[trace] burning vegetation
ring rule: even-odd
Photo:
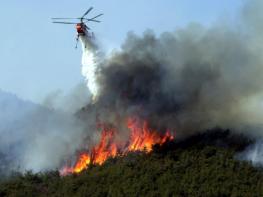
[[[143,151],[147,152],[151,152],[153,145],[161,145],[168,141],[174,140],[174,134],[168,130],[163,134],[149,128],[148,123],[145,121],[141,122],[135,118],[131,118],[127,120],[127,127],[129,131],[129,137],[127,142],[118,142],[116,139],[116,135],[118,135],[118,130],[110,126],[100,125],[101,129],[102,129],[100,139],[98,144],[92,147],[90,151],[84,152],[79,155],[76,162],[73,167],[66,166],[62,168],[60,172],[62,175],[66,175],[70,173],[78,173],[87,168],[89,165],[94,164],[100,165],[104,163],[108,158],[119,156],[124,156],[130,152]]]

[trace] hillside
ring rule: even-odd
[[[179,141],[170,142],[161,147],[155,145],[153,153],[148,154],[140,152],[109,159],[103,166],[92,166],[87,170],[79,174],[64,177],[60,177],[57,171],[35,174],[29,172],[24,175],[19,174],[15,174],[7,181],[3,181],[0,187],[0,196],[263,196],[263,170],[259,168],[254,168],[250,163],[236,160],[236,153],[243,150],[251,141],[242,136],[233,135],[228,131],[224,131],[217,129]]]

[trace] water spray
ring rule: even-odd
[[[82,55],[82,75],[84,76],[87,83],[87,85],[92,95],[92,101],[95,101],[98,93],[99,88],[97,83],[96,80],[96,74],[98,70],[98,48],[96,44],[94,39],[84,36],[80,36],[80,42],[81,40],[83,54]]]

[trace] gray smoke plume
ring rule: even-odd
[[[254,27],[254,20],[249,20],[250,14],[255,14],[253,10],[248,11],[248,7],[259,1],[251,1],[245,6],[244,13],[241,18],[245,18],[234,24],[218,23],[208,28],[197,24],[191,24],[174,32],[166,32],[157,37],[150,30],[145,32],[143,36],[138,36],[133,33],[129,33],[126,41],[119,52],[112,54],[111,58],[107,59],[100,65],[101,71],[97,77],[97,81],[100,87],[100,91],[96,106],[106,120],[113,117],[125,117],[135,115],[149,121],[153,127],[174,129],[179,137],[188,135],[193,132],[212,128],[216,126],[238,130],[251,125],[260,126],[263,121],[262,91],[263,77],[262,42],[260,42],[261,32],[258,27]],[[256,31],[250,31],[253,27]]]
[[[61,90],[57,90],[52,92],[46,96],[43,102],[43,105],[50,109],[63,112],[69,114],[74,114],[84,106],[88,104],[91,100],[92,95],[90,93],[88,89],[84,83],[80,83],[73,87],[71,91],[67,93],[65,93]]]
[[[32,170],[36,172],[47,170],[55,169],[61,166],[63,160],[74,154],[78,147],[83,143],[82,140],[85,135],[85,125],[73,115],[63,113],[52,110],[46,108],[28,101],[23,101],[14,95],[0,91],[0,175],[7,175],[13,171],[19,171]]]

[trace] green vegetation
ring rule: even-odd
[[[18,174],[13,176],[7,181],[3,181],[0,185],[0,196],[96,196],[100,197],[107,196],[157,196],[198,196],[202,197],[207,196],[263,196],[263,173],[262,169],[252,167],[250,163],[235,160],[235,156],[237,152],[243,150],[250,142],[245,138],[241,136],[233,136],[227,131],[217,131],[197,135],[179,142],[170,142],[161,147],[159,146],[154,146],[154,150],[151,154],[141,153],[131,153],[126,156],[121,156],[109,159],[103,166],[92,166],[87,170],[77,175],[72,175],[64,177],[60,177],[57,171],[35,174],[29,172],[23,175]]]

